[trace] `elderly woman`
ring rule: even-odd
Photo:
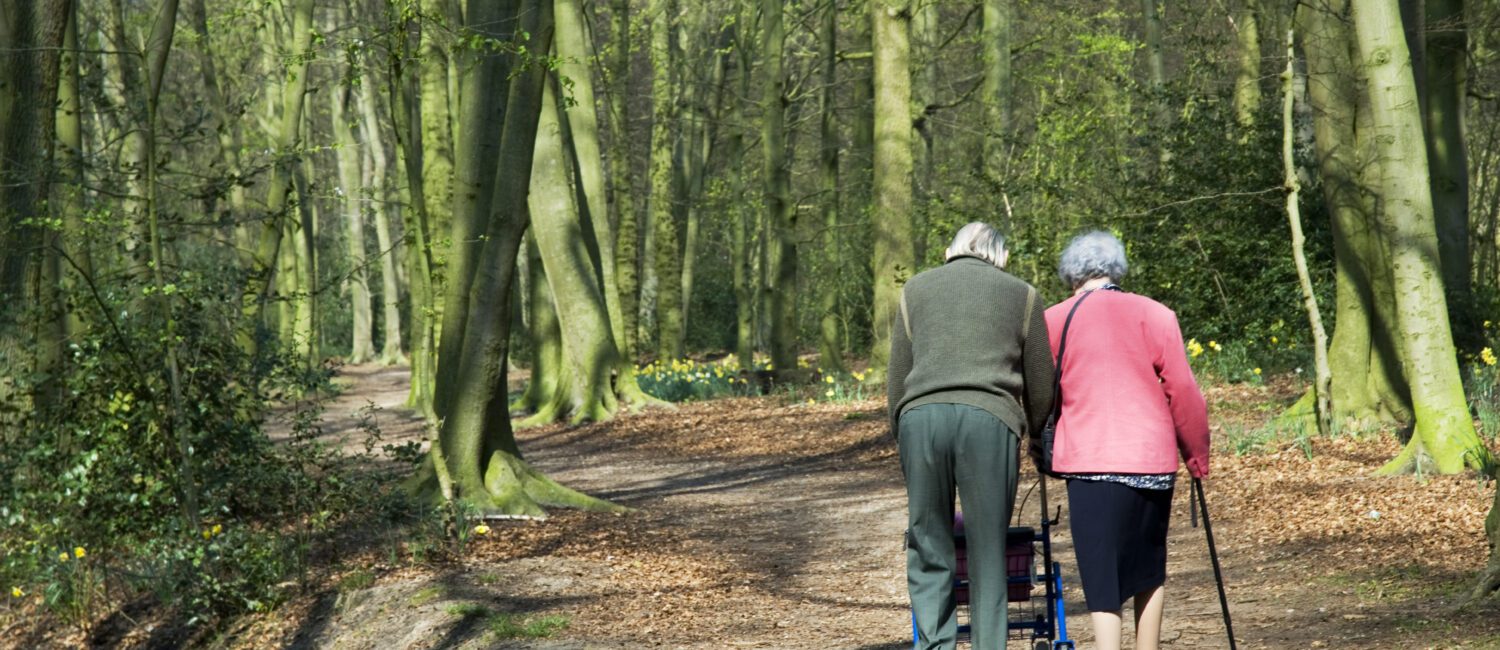
[[[1090,611],[1098,650],[1119,650],[1121,642],[1123,602],[1133,600],[1138,650],[1155,650],[1159,643],[1163,608],[1168,520],[1180,452],[1192,477],[1208,474],[1209,439],[1206,405],[1192,375],[1176,316],[1170,309],[1146,297],[1126,292],[1117,284],[1127,271],[1124,247],[1114,235],[1096,230],[1073,239],[1059,262],[1059,277],[1075,292],[1072,297],[1045,310],[1053,353],[1067,340],[1060,368],[1061,415],[1056,427],[1052,470],[1067,480],[1071,528],[1086,604]]]
[[[1042,312],[1034,287],[1002,270],[1007,259],[1003,236],[984,223],[970,223],[959,230],[945,254],[946,264],[913,276],[905,285],[893,328],[888,383],[888,406],[908,493],[907,573],[918,650],[955,647],[957,634],[953,581],[956,562],[953,535],[955,485],[963,503],[970,582],[970,618],[973,648],[997,648],[1005,646],[1007,633],[1005,535],[1015,497],[1019,434],[1042,426],[1051,409],[1054,374]]]

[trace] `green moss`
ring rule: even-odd
[[[367,588],[373,584],[375,580],[375,576],[372,571],[362,569],[346,575],[339,580],[338,589],[340,593],[348,593]]]
[[[418,607],[432,602],[442,597],[443,593],[442,587],[436,586],[421,589],[407,600],[412,607]]]
[[[538,638],[550,638],[555,632],[565,629],[569,626],[570,621],[566,616],[556,615],[546,615],[528,619],[517,617],[510,614],[501,613],[490,617],[487,622],[487,627],[494,636],[501,639]]]

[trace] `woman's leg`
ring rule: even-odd
[[[1095,640],[1095,650],[1121,650],[1122,622],[1121,611],[1098,611],[1090,612]]]
[[[1136,628],[1137,650],[1157,650],[1160,640],[1164,606],[1164,589],[1161,585],[1150,590],[1141,592],[1134,596],[1134,604]]]

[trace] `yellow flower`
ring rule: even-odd
[[[59,553],[59,561],[64,563],[68,561],[69,557],[66,552]]]
[[[1256,375],[1258,376],[1262,374],[1262,369],[1258,367],[1255,367],[1252,372]]]
[[[1216,351],[1221,351],[1222,349],[1220,345],[1215,341],[1211,340],[1208,344],[1208,347]]]
[[[1488,328],[1492,326],[1492,322],[1488,320],[1484,321],[1483,326],[1484,328]]]
[[[1196,341],[1196,339],[1191,339],[1187,342],[1186,346],[1191,357],[1197,357],[1203,353],[1203,346]]]
[[[20,598],[24,596],[25,592],[18,586],[13,586],[11,593],[14,598]]]
[[[211,538],[213,534],[211,529],[206,529],[201,532],[202,537],[206,540]]]
[[[213,535],[218,536],[216,535],[222,534],[223,530],[222,525],[216,523],[211,530]]]
[[[810,398],[806,401],[808,405],[813,405],[816,403],[814,398]]]
[[[824,378],[825,383],[833,384],[837,380],[831,375],[825,375]]]
[[[833,398],[835,395],[835,391],[832,389],[830,389],[825,392],[825,396],[829,398]]]
[[[74,548],[73,552],[76,557],[80,559],[86,557],[86,552],[84,547],[79,546]]]
[[[864,382],[865,374],[857,372],[852,374],[853,378],[858,382]]]
[[[480,524],[474,527],[473,532],[478,535],[485,535],[489,533],[491,528],[484,524]]]
[[[1270,341],[1273,345],[1279,343],[1278,337],[1274,336],[1274,335],[1270,337]]]
[[[1480,356],[1485,365],[1492,366],[1496,365],[1497,361],[1496,355],[1491,348],[1487,347],[1482,349]]]

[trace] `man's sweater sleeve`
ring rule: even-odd
[[[891,327],[891,347],[888,364],[887,383],[888,417],[892,437],[898,437],[899,406],[905,394],[905,381],[912,368],[912,345],[907,333],[908,324],[904,321],[904,315],[898,311]]]
[[[1042,305],[1036,304],[1032,309],[1022,352],[1023,376],[1026,397],[1024,405],[1028,427],[1027,433],[1034,451],[1039,452],[1041,431],[1054,405],[1055,366],[1050,347],[1049,336]],[[1038,453],[1032,454],[1039,457]]]

